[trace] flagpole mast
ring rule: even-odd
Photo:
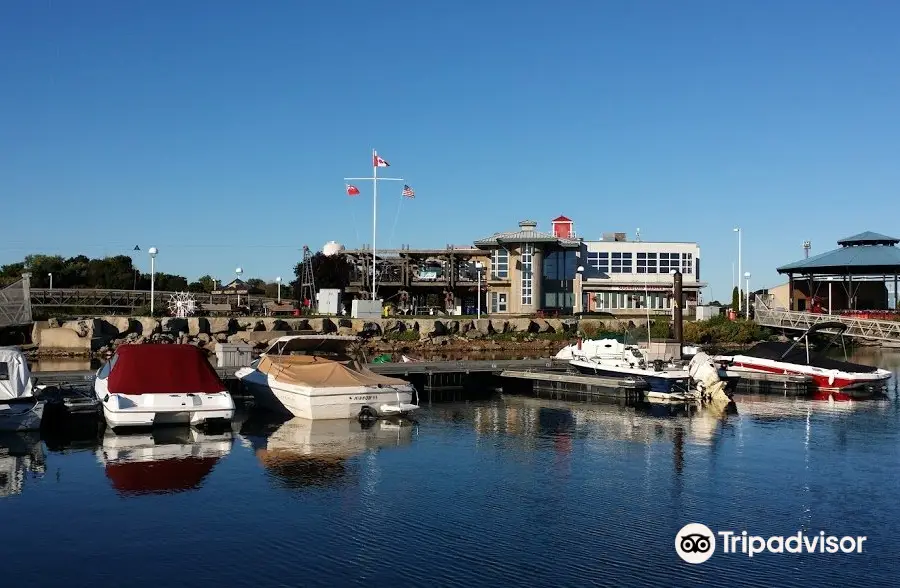
[[[372,251],[373,256],[372,273],[372,300],[376,301],[376,241],[377,219],[377,162],[376,158],[377,154],[375,149],[373,148],[372,153],[373,175],[373,228]]]
[[[373,173],[371,177],[345,177],[344,181],[372,181],[373,185],[373,217],[372,258],[372,301],[376,300],[376,247],[377,225],[377,187],[378,181],[404,181],[404,178],[380,177],[377,176],[377,171],[379,160],[377,156],[377,151],[373,148],[372,156]],[[382,160],[386,168],[389,164]]]

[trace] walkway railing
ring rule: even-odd
[[[25,275],[22,279],[4,288],[0,288],[0,327],[27,325],[32,322],[32,312],[30,296],[30,284],[29,275]]]
[[[900,321],[892,321],[865,319],[856,318],[852,316],[826,314],[768,308],[762,299],[757,297],[754,313],[756,322],[762,326],[805,331],[814,325],[829,322],[840,322],[848,326],[844,336],[863,338],[885,341],[900,342]]]

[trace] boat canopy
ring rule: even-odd
[[[32,385],[29,368],[26,360],[20,349],[13,347],[0,347],[0,401],[32,396]]]
[[[112,366],[109,372],[108,391],[112,394],[154,394],[217,393],[225,391],[226,387],[207,358],[204,351],[192,345],[176,344],[126,344],[118,347],[114,356],[110,361]]]
[[[348,351],[351,345],[360,339],[355,336],[333,335],[297,335],[295,336],[284,336],[277,339],[272,344],[264,353],[268,355],[340,355],[349,356]]]
[[[357,364],[354,369],[343,363],[313,356],[295,355],[297,356],[265,356],[257,367],[259,371],[270,375],[280,382],[313,387],[393,386],[406,384],[405,380],[379,375]],[[357,362],[346,362],[352,364]]]
[[[847,324],[836,321],[827,321],[812,325],[806,332],[807,335],[826,330],[833,330],[838,331],[838,334],[842,333],[850,327]]]

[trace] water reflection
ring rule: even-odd
[[[265,421],[249,419],[241,429],[242,436],[248,439],[257,458],[278,486],[295,489],[313,486],[324,486],[349,482],[352,478],[347,459],[368,451],[401,446],[411,443],[415,424],[405,419],[384,419],[369,423],[362,423],[356,420],[310,420],[295,418],[282,422]]]
[[[0,437],[0,498],[21,494],[29,474],[33,477],[43,477],[46,469],[46,457],[43,445],[37,432],[19,433],[1,432]]]
[[[119,435],[109,429],[105,431],[96,457],[104,465],[106,475],[113,487],[120,495],[163,494],[199,489],[219,460],[230,453],[233,437],[231,431],[209,434],[190,428],[161,428],[147,433]]]

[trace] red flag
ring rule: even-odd
[[[390,164],[385,160],[380,157],[376,154],[374,154],[373,158],[373,165],[376,167],[389,167]]]
[[[347,194],[350,196],[355,196],[360,194],[360,193],[359,189],[352,185],[347,184],[346,186]]]

